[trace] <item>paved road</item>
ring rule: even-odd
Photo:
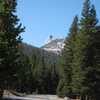
[[[10,96],[11,97],[6,96],[5,95],[4,100],[69,100],[67,99],[61,99],[59,98],[55,95],[30,95],[26,97],[22,97]]]

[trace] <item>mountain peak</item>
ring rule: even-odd
[[[49,36],[45,42],[44,41],[44,45],[48,44],[49,43],[53,40],[54,40],[54,37],[51,35],[49,35]]]
[[[47,40],[46,40],[44,44],[41,48],[44,50],[52,52],[58,54],[60,53],[64,46],[64,44],[65,38],[55,38],[51,35],[50,35]]]

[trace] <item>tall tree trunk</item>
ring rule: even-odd
[[[82,96],[80,94],[79,100],[82,100]]]
[[[86,95],[85,100],[88,100],[88,95]]]
[[[91,96],[89,96],[89,100],[92,100]]]
[[[76,99],[79,100],[79,95],[77,95]]]

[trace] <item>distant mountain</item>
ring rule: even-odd
[[[51,34],[45,42],[44,45],[48,44],[49,43],[54,40],[54,38]]]
[[[60,53],[64,46],[64,44],[65,38],[54,38],[54,37],[50,35],[44,44],[45,45],[41,47],[43,50],[51,52],[58,54]]]

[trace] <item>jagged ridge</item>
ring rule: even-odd
[[[60,53],[64,46],[64,42],[65,38],[58,38],[54,39],[53,36],[51,40],[49,43],[45,43],[45,45],[41,47],[42,49],[48,51],[58,54]],[[50,38],[48,38],[50,41],[51,36]],[[47,40],[46,40],[47,42],[49,41]]]

